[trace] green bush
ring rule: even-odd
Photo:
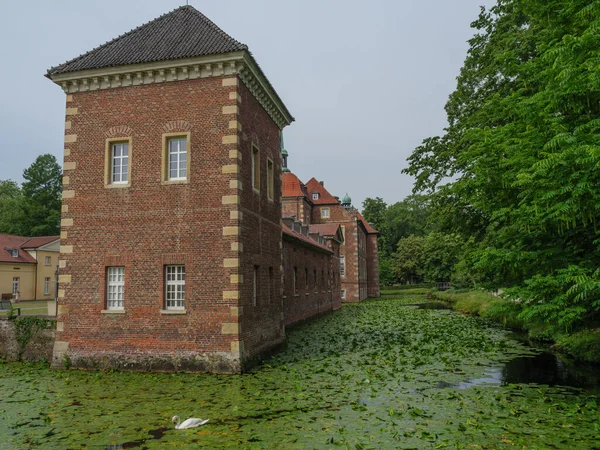
[[[574,356],[579,360],[595,363],[600,363],[600,329],[588,329],[569,335],[565,335],[558,338],[556,345],[562,350]]]

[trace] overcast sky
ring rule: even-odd
[[[479,5],[491,6],[493,0],[227,0],[190,0],[190,4],[205,14],[231,36],[248,46],[296,120],[284,133],[290,169],[305,182],[314,176],[334,195],[343,196],[347,191],[358,208],[366,197],[382,197],[389,205],[411,194],[413,179],[400,173],[413,149],[425,138],[441,133],[447,121],[443,107],[454,87],[468,47],[467,40],[474,34],[469,25],[479,14]],[[47,70],[184,4],[186,0],[105,0],[98,2],[75,0],[0,0],[2,16],[0,31],[0,55],[2,62],[0,73],[0,134],[2,138],[0,157],[0,178],[22,182],[22,173],[41,153],[52,153],[62,163],[65,103],[63,90],[43,76]]]

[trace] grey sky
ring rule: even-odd
[[[290,169],[306,182],[313,176],[323,181],[333,195],[343,196],[347,191],[358,208],[366,197],[381,197],[388,203],[395,203],[411,193],[412,179],[400,173],[413,149],[425,138],[440,133],[446,123],[443,105],[455,86],[455,79],[463,62],[472,32],[469,25],[478,15],[480,4],[491,6],[492,0],[369,0],[251,0],[191,0],[190,4],[201,11],[234,38],[248,45],[296,120],[284,133]],[[0,133],[3,143],[0,155],[0,178],[22,182],[22,173],[41,153],[52,153],[62,162],[64,115],[64,92],[43,76],[49,67],[62,63],[185,3],[181,0],[105,0],[98,2],[75,0],[0,0],[2,15],[0,31],[0,56],[3,62],[0,72]]]

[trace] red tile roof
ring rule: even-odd
[[[304,197],[308,198],[308,194],[305,186],[298,178],[295,174],[290,172],[282,174],[282,197]]]
[[[363,224],[368,234],[379,234],[379,232],[372,227],[360,213],[361,212],[357,212],[357,217]]]
[[[324,236],[336,236],[340,226],[338,223],[328,223],[324,224],[309,224],[309,232],[316,232],[320,233]]]
[[[319,243],[311,238],[297,232],[293,231],[284,223],[282,225],[282,230],[283,234],[299,240],[305,243],[315,247],[321,250],[326,251],[330,253],[333,251],[326,246]]]
[[[340,202],[334,198],[324,187],[320,182],[313,177],[306,184],[306,188],[314,204],[337,204]],[[319,199],[313,199],[313,193],[319,193]]]
[[[328,223],[324,224],[309,224],[309,232],[316,232],[326,237],[332,237],[341,244],[344,240],[342,232],[340,230],[340,225],[337,223]]]
[[[35,249],[60,239],[60,236],[52,236],[36,237],[32,238],[5,234],[0,234],[0,262],[19,263],[36,263],[36,260],[28,253],[23,249]],[[12,249],[18,249],[19,257],[12,257]]]
[[[29,240],[31,238],[4,234],[0,234],[0,262],[17,263],[36,263],[36,260],[24,250],[21,249],[21,245]],[[19,257],[13,257],[11,251],[13,249],[18,249]]]
[[[37,248],[43,246],[60,239],[60,236],[43,236],[31,238],[25,242],[22,246],[22,248]]]

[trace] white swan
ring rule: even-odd
[[[179,416],[173,416],[172,421],[175,425],[175,429],[179,430],[193,428],[198,427],[205,424],[210,421],[207,419],[193,418],[189,418],[180,424],[180,420]]]

